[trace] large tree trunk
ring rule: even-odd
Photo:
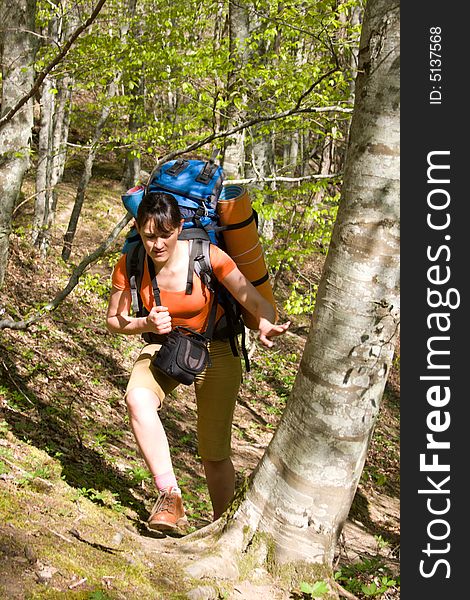
[[[36,49],[36,40],[33,34],[35,27],[36,0],[17,0],[13,2],[2,2],[0,11],[1,25],[3,27],[1,43],[2,49],[2,83],[1,114],[3,115],[17,103],[33,86],[34,74],[34,61]],[[12,213],[20,193],[25,172],[29,166],[31,133],[33,122],[33,103],[30,99],[17,114],[0,129],[0,287],[3,283],[7,266]]]
[[[338,537],[347,518],[363,467],[393,356],[398,327],[399,235],[399,4],[388,0],[370,0],[367,5],[362,34],[355,106],[346,161],[341,205],[318,293],[311,328],[297,378],[279,427],[233,517],[228,519],[222,536],[215,543],[220,553],[197,561],[187,571],[195,577],[214,569],[214,560],[224,560],[236,574],[233,552],[248,552],[258,545],[260,552],[258,559],[281,568],[290,562],[290,574],[307,564],[331,566]]]

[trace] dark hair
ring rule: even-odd
[[[158,231],[165,233],[169,233],[180,225],[182,217],[179,207],[176,200],[173,195],[165,192],[150,192],[145,194],[137,210],[136,221],[138,228],[142,228],[149,220],[153,220]]]

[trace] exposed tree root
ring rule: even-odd
[[[174,558],[187,582],[188,588],[197,581],[201,586],[217,590],[221,586],[232,587],[247,581],[256,588],[260,580],[267,581],[285,591],[286,595],[302,581],[324,580],[330,583],[330,592],[328,598],[337,598],[341,595],[349,600],[358,599],[335,583],[325,569],[324,565],[305,563],[297,563],[278,564],[275,559],[273,542],[268,534],[258,531],[251,531],[250,527],[240,525],[239,519],[241,515],[237,515],[237,521],[230,521],[228,527],[225,520],[221,519],[214,523],[183,538],[167,538],[160,540],[146,540],[145,545],[148,550]],[[199,591],[194,588],[195,597],[199,598]]]
[[[344,588],[337,582],[331,579],[330,583],[337,591],[339,595],[340,596],[345,598],[348,600],[359,600],[358,597]]]

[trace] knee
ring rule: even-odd
[[[205,470],[214,473],[223,472],[233,469],[233,465],[230,457],[224,459],[218,460],[212,460],[202,459],[202,463]]]
[[[216,467],[223,464],[230,459],[211,460],[203,458],[202,459],[202,463],[205,465],[212,466]]]
[[[126,394],[125,399],[128,412],[132,414],[136,412],[138,408],[139,404],[139,395],[138,391],[134,388]]]
[[[128,411],[130,416],[136,416],[143,411],[151,409],[157,411],[160,405],[160,401],[156,394],[150,390],[145,388],[132,388],[126,395],[125,399]]]

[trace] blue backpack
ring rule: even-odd
[[[167,192],[174,196],[178,203],[184,222],[183,229],[178,239],[190,241],[190,252],[186,288],[186,294],[192,294],[193,274],[199,276],[204,285],[212,292],[216,293],[216,300],[224,309],[224,314],[215,325],[213,339],[229,339],[233,354],[238,357],[236,341],[238,334],[242,335],[241,346],[247,371],[251,370],[245,344],[245,329],[239,304],[223,286],[218,286],[210,261],[210,243],[225,249],[221,232],[224,228],[219,225],[216,207],[221,193],[224,176],[222,167],[216,164],[214,155],[209,161],[181,159],[173,160],[156,167],[150,175],[146,186],[136,186],[122,196],[123,205],[135,218],[140,202],[146,192]],[[140,286],[144,268],[145,250],[137,230],[133,226],[127,235],[122,252],[126,254],[126,267],[131,289],[132,307],[136,316],[145,316],[148,312],[143,305],[140,295]],[[156,337],[148,333],[142,336],[149,344]]]
[[[140,186],[129,191],[123,197],[123,202],[128,211],[135,216],[140,202],[144,193],[161,191],[170,193],[176,198],[182,215],[185,220],[181,239],[193,239],[197,237],[208,240],[217,245],[221,244],[216,207],[221,191],[224,175],[222,167],[216,165],[213,158],[207,161],[180,159],[170,161],[153,170],[149,177],[146,187]]]

